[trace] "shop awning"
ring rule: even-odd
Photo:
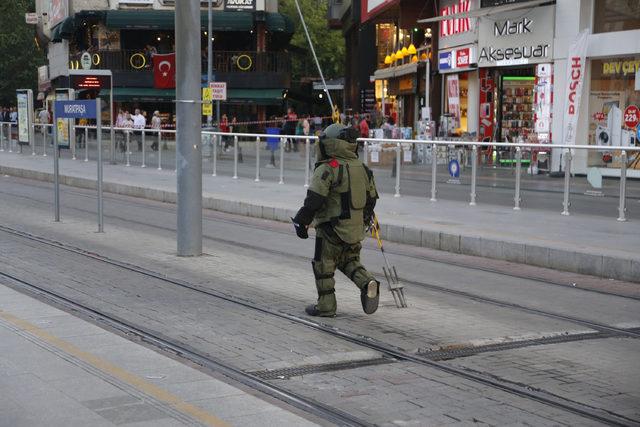
[[[399,66],[380,69],[376,70],[373,76],[374,80],[384,80],[405,75],[417,73],[418,65],[417,63],[410,63]]]
[[[277,13],[268,13],[266,18],[266,22],[267,30],[274,32],[282,32],[292,34],[295,32],[295,27],[293,22],[288,16]]]
[[[113,96],[115,102],[173,102],[175,99],[175,89],[137,88],[114,88]],[[261,105],[278,105],[282,100],[282,93],[283,89],[228,89],[228,100],[232,102],[237,101],[245,103]],[[102,89],[100,92],[100,97],[108,98],[110,95],[110,89]]]
[[[105,23],[108,28],[117,29],[143,29],[174,30],[174,12],[162,10],[111,10],[106,12],[106,18]],[[253,17],[251,12],[214,11],[212,19],[213,31],[250,31],[253,27]],[[201,28],[206,29],[208,25],[208,16],[206,11],[201,13]]]
[[[526,2],[507,4],[499,6],[481,8],[459,13],[447,15],[438,16],[426,19],[418,20],[417,23],[429,23],[455,19],[468,18],[476,18],[484,16],[488,16],[502,13],[510,11],[530,8],[538,6],[542,4],[551,2],[548,0],[531,0]]]
[[[75,30],[75,21],[73,17],[67,17],[57,25],[51,30],[51,42],[58,43],[62,41],[62,39],[69,39],[72,37]]]

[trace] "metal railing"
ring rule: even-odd
[[[558,149],[562,150],[564,161],[564,182],[562,215],[570,215],[569,209],[570,205],[569,197],[571,173],[571,164],[574,150],[603,151],[621,151],[621,171],[619,192],[618,221],[626,221],[626,177],[628,152],[640,153],[640,147],[634,147],[586,145],[548,144],[515,143],[449,141],[389,139],[359,138],[358,141],[364,143],[364,155],[366,160],[368,156],[368,147],[373,143],[395,144],[396,158],[396,170],[395,197],[400,197],[400,172],[402,163],[401,159],[403,146],[428,145],[431,149],[431,162],[432,172],[430,201],[437,202],[437,182],[436,178],[437,170],[437,146],[468,147],[471,151],[471,180],[470,205],[476,206],[476,186],[478,155],[478,147],[495,147],[515,149],[516,172],[515,183],[514,210],[521,210],[521,172],[522,154],[523,148],[536,151]]]
[[[630,154],[640,155],[640,147],[624,147],[548,144],[412,140],[359,138],[364,147],[364,163],[368,160],[370,151],[376,150],[379,143],[390,145],[394,151],[395,197],[401,197],[401,173],[403,166],[402,156],[405,151],[421,145],[429,148],[431,152],[430,165],[430,201],[437,202],[438,147],[452,147],[465,150],[471,170],[469,204],[474,207],[477,203],[477,185],[479,158],[479,146],[513,150],[515,167],[513,210],[521,210],[521,182],[523,153],[529,150],[538,151],[562,150],[564,178],[563,188],[562,215],[570,215],[571,166],[575,150],[620,152],[620,179],[618,199],[618,221],[626,221],[626,194],[627,160]],[[315,136],[293,135],[278,135],[254,133],[230,133],[202,130],[203,162],[209,162],[210,167],[205,173],[215,176],[219,175],[218,160],[224,158],[223,149],[225,145],[232,150],[232,166],[226,163],[228,170],[231,166],[232,179],[239,179],[239,163],[244,163],[242,147],[249,148],[249,155],[255,146],[255,167],[254,182],[262,182],[263,167],[278,169],[277,179],[279,184],[284,184],[286,170],[301,172],[298,165],[294,166],[292,160],[286,160],[285,151],[288,141],[304,141],[304,186],[308,188],[312,167],[311,145],[319,139]],[[138,129],[115,127],[110,144],[104,144],[104,150],[109,150],[111,163],[122,163],[128,168],[135,164],[144,169],[152,164],[160,170],[168,164],[163,162],[163,155],[172,163],[171,155],[175,156],[175,130],[165,129]],[[85,162],[89,161],[89,132],[96,130],[96,126],[83,126],[77,125],[76,136],[82,142],[72,141],[69,147],[72,159],[82,158]],[[31,154],[47,156],[47,147],[52,144],[51,132],[54,125],[35,123],[35,143],[31,144]],[[13,131],[17,135],[17,123],[1,122],[0,127],[0,151],[15,152],[22,149],[14,138],[9,137]],[[260,148],[268,148],[271,153],[271,159],[265,167],[261,163]],[[104,126],[101,131],[110,133],[110,126]],[[134,154],[132,144],[137,144],[139,151]],[[154,158],[149,154],[149,150],[156,153]]]

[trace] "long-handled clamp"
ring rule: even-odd
[[[407,306],[406,300],[404,294],[403,287],[400,283],[395,266],[391,266],[384,251],[383,244],[379,231],[379,224],[376,216],[374,213],[373,224],[371,230],[372,236],[376,238],[378,246],[383,256],[385,264],[382,268],[390,291],[394,299],[397,308],[406,308]]]

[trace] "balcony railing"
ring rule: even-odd
[[[223,73],[251,73],[258,72],[289,73],[291,69],[291,62],[289,53],[285,52],[226,51],[214,51],[213,56],[213,71]],[[108,51],[91,52],[91,69],[109,69],[115,71],[122,71],[143,72],[151,70],[153,66],[152,56],[141,50],[130,50]],[[69,68],[74,69],[82,68],[81,59],[82,53],[70,55],[70,61]],[[207,72],[207,59],[204,55],[201,60],[201,70],[203,74]]]

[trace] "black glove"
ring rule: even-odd
[[[309,237],[308,234],[308,227],[304,225],[295,222],[294,218],[291,218],[293,224],[296,232],[297,236],[302,239],[306,239]]]

